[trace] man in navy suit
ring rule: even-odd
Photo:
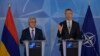
[[[42,30],[36,27],[36,18],[34,17],[30,17],[28,21],[28,23],[29,27],[23,30],[22,33],[20,41],[21,44],[23,44],[23,41],[26,40],[32,41],[37,40],[45,40],[45,39],[43,35]]]
[[[42,30],[36,27],[36,18],[32,17],[30,17],[28,21],[29,27],[23,30],[22,33],[20,41],[21,45],[22,44],[24,40],[33,40],[31,39],[36,40],[44,40],[44,36],[43,35]]]
[[[71,9],[66,9],[65,12],[65,18],[66,18],[63,22],[59,23],[57,36],[58,36],[59,39],[63,40],[67,39],[74,40],[79,38],[80,36],[80,29],[79,24],[72,19],[73,13]],[[61,52],[61,56],[63,56],[62,42],[63,41],[59,41],[60,43],[60,48],[59,48]]]

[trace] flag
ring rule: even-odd
[[[14,23],[12,14],[10,6],[9,5],[7,15],[5,21],[2,34],[0,45],[0,56],[20,56],[19,47],[18,42],[19,44],[18,39],[18,37],[15,25]]]
[[[99,56],[99,51],[98,38],[95,25],[92,14],[90,7],[89,5],[88,7],[85,18],[83,23],[82,30],[83,34],[82,37],[84,40],[83,39],[82,51],[81,56]]]
[[[4,55],[9,56],[11,55],[8,53],[6,48],[2,42],[1,40],[0,43],[0,56],[6,56]]]

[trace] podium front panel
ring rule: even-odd
[[[66,56],[78,56],[78,41],[67,41],[66,44]]]
[[[82,41],[76,40],[64,40],[62,41],[63,47],[63,52],[64,56],[80,56],[81,50]]]
[[[42,43],[40,42],[33,42],[29,44],[29,56],[42,56]]]

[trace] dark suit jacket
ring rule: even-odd
[[[22,33],[20,41],[21,44],[23,44],[23,40],[32,40],[30,34],[29,28],[27,28],[23,30]],[[35,30],[35,36],[34,40],[45,40],[45,38],[43,36],[42,30],[38,28],[35,28],[36,32]]]
[[[69,34],[67,26],[67,22],[65,21],[64,21],[60,23],[59,24],[59,25],[63,25],[62,33],[60,34],[59,30],[57,34],[58,38],[59,38],[63,40],[73,38],[74,39],[78,39],[80,36],[80,28],[78,23],[72,20],[72,26],[70,34]],[[63,55],[62,42],[61,40],[57,41],[60,43],[59,50],[60,50],[62,55]]]
[[[59,25],[63,25],[62,33],[60,35],[60,33],[59,30],[57,34],[58,38],[65,39],[71,39],[69,38],[78,39],[80,36],[80,28],[78,23],[72,20],[72,26],[70,34],[69,34],[66,21],[64,21],[60,23],[59,24]]]

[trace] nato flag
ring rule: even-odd
[[[95,25],[92,14],[90,7],[89,5],[88,7],[85,18],[83,24],[82,29],[83,35],[82,36],[84,40],[83,39],[82,51],[81,56],[100,56],[99,53],[99,49],[98,45],[99,47],[98,42],[98,38]]]

